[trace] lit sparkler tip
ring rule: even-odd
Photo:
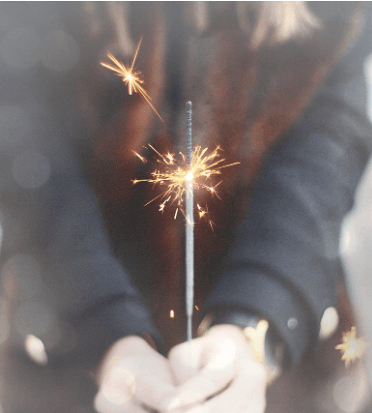
[[[208,155],[208,148],[203,149],[199,146],[194,147],[191,158],[192,160],[190,165],[186,156],[181,152],[177,156],[169,152],[163,154],[150,144],[143,148],[153,151],[157,157],[156,161],[158,168],[151,173],[151,178],[132,181],[134,183],[143,182],[147,182],[164,187],[164,191],[146,204],[147,205],[159,198],[163,201],[159,206],[159,211],[163,212],[168,205],[177,204],[174,216],[176,220],[179,210],[186,219],[186,214],[182,206],[185,198],[187,187],[190,183],[197,190],[204,190],[220,199],[216,188],[222,183],[221,179],[217,184],[211,185],[214,175],[221,175],[221,169],[236,165],[239,163],[223,164],[224,158],[218,159],[221,148],[219,146]],[[209,213],[207,208],[197,204],[199,218],[203,218]],[[214,223],[209,219],[209,226],[214,230]],[[134,151],[132,152],[145,162],[145,159]]]
[[[353,361],[362,357],[365,351],[366,345],[365,341],[361,338],[356,338],[356,328],[357,327],[353,326],[350,332],[343,333],[342,342],[334,348],[341,351],[342,355],[341,359],[345,361],[345,366],[347,367]]]

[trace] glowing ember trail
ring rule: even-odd
[[[147,205],[160,198],[159,211],[163,211],[169,205],[176,205],[175,219],[180,210],[185,217],[183,206],[184,197],[188,182],[192,179],[194,191],[205,190],[219,198],[216,188],[221,184],[222,180],[213,186],[212,182],[212,178],[217,175],[221,175],[221,170],[238,164],[241,162],[236,162],[228,164],[222,164],[226,159],[219,157],[222,150],[218,145],[212,152],[208,154],[208,148],[203,149],[199,146],[195,147],[192,152],[192,160],[191,165],[187,163],[185,156],[181,151],[178,156],[170,153],[162,154],[149,144],[145,149],[150,149],[156,154],[159,165],[158,169],[151,173],[151,179],[132,180],[133,184],[144,182],[152,183],[164,187],[164,191],[156,197],[149,201]],[[199,218],[205,218],[209,213],[208,208],[197,204]],[[134,153],[144,162],[144,158],[135,152]],[[209,219],[209,224],[213,230],[213,222]]]
[[[142,73],[139,71],[135,71],[134,66],[139,50],[142,40],[142,36],[139,42],[135,53],[130,67],[126,67],[123,63],[118,61],[109,51],[107,55],[110,60],[115,64],[113,65],[104,62],[100,62],[101,65],[115,72],[117,76],[121,77],[125,85],[128,86],[128,92],[130,96],[134,92],[140,94],[149,105],[159,118],[160,120],[164,121],[151,102],[151,98],[147,92],[142,85],[144,84],[144,80],[142,78]]]
[[[357,359],[362,357],[365,351],[366,344],[362,338],[356,338],[356,328],[357,327],[353,326],[350,332],[343,333],[342,344],[337,345],[335,348],[341,351],[342,355],[342,360],[345,360],[346,367],[348,367],[349,363]]]

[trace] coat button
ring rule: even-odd
[[[287,320],[287,325],[288,329],[293,330],[298,327],[298,322],[297,318],[293,317],[292,317]]]

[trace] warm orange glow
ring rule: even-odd
[[[362,338],[356,338],[356,328],[357,327],[353,326],[350,332],[343,333],[342,344],[337,345],[335,348],[341,351],[342,355],[342,360],[345,360],[346,367],[348,367],[349,363],[357,359],[362,357],[365,351],[366,344]]]
[[[148,202],[147,205],[158,199],[162,201],[159,205],[159,211],[164,211],[167,205],[177,204],[174,218],[176,218],[179,210],[185,216],[183,208],[183,199],[186,189],[186,184],[192,180],[194,191],[205,190],[219,198],[216,188],[222,181],[214,185],[210,185],[213,176],[221,174],[221,169],[233,166],[239,164],[238,162],[223,164],[225,160],[219,156],[222,150],[219,146],[208,155],[208,148],[203,149],[199,146],[195,147],[192,153],[192,161],[190,166],[187,162],[183,153],[180,152],[178,157],[170,153],[162,154],[156,150],[153,146],[148,145],[151,150],[154,151],[158,158],[157,161],[160,167],[151,173],[152,179],[133,180],[134,185],[140,182],[147,182],[166,187],[164,191],[159,195]],[[197,204],[199,219],[208,216],[208,208]],[[213,230],[213,222],[209,219],[209,224]],[[135,152],[134,152],[141,160],[144,158]]]
[[[174,310],[172,310],[174,309],[170,310],[170,318],[174,318],[175,314],[174,315]]]
[[[194,306],[197,311],[199,311],[199,307],[196,305]]]
[[[147,92],[142,85],[144,84],[144,80],[142,78],[142,72],[134,70],[134,66],[139,50],[142,40],[142,36],[139,42],[134,56],[130,67],[126,67],[123,63],[119,61],[108,51],[107,57],[114,63],[114,65],[104,62],[100,62],[101,65],[115,72],[119,76],[121,77],[125,85],[128,86],[128,92],[130,96],[133,92],[138,93],[142,96],[159,118],[164,122],[164,121],[151,102],[151,98]]]

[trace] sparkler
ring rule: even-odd
[[[342,360],[345,360],[346,367],[348,367],[349,363],[357,359],[362,357],[365,351],[366,344],[362,338],[356,338],[356,328],[357,327],[353,326],[350,332],[343,333],[342,344],[337,345],[335,348],[341,351],[342,355]]]
[[[186,104],[186,134],[187,162],[189,165],[189,170],[185,177],[186,181],[186,260],[186,305],[187,327],[187,340],[191,342],[192,336],[192,320],[194,304],[194,217],[193,208],[194,204],[193,197],[193,181],[194,177],[192,167],[192,111],[192,104],[189,100]]]
[[[141,78],[142,74],[140,71],[135,71],[134,66],[139,50],[142,40],[142,36],[138,44],[132,61],[131,66],[127,68],[123,63],[118,61],[109,51],[107,55],[109,59],[113,62],[115,66],[105,62],[100,62],[101,65],[115,72],[118,76],[122,77],[122,79],[125,85],[128,86],[128,92],[130,96],[134,93],[132,92],[139,93],[142,97],[149,105],[159,118],[160,120],[164,122],[163,118],[160,115],[151,102],[151,98],[147,92],[142,85],[145,81]]]
[[[185,217],[186,221],[186,240],[185,244],[186,254],[186,305],[187,327],[187,340],[192,340],[192,320],[194,305],[194,189],[204,189],[219,198],[216,188],[220,185],[222,180],[215,185],[211,185],[211,178],[215,175],[221,175],[221,169],[239,164],[239,162],[224,164],[225,159],[221,158],[219,153],[222,149],[218,146],[207,156],[208,148],[202,149],[199,145],[192,149],[192,104],[189,100],[186,105],[186,156],[181,152],[178,160],[174,154],[169,153],[163,154],[158,151],[150,144],[147,145],[158,157],[157,161],[162,167],[151,173],[152,179],[133,180],[133,185],[143,181],[156,185],[165,186],[165,190],[146,204],[145,206],[160,198],[159,211],[163,212],[167,205],[177,204],[174,220],[180,210]],[[208,208],[197,204],[197,209],[200,219],[208,215]],[[132,152],[143,162],[147,162],[145,158],[134,151]],[[210,219],[209,224],[213,230],[213,223]],[[185,210],[182,208],[185,197]]]

